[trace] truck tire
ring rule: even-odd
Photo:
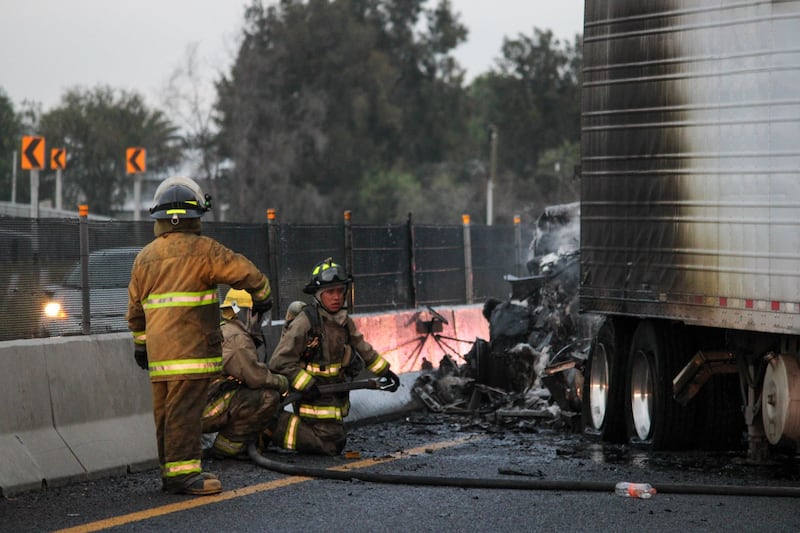
[[[619,443],[626,442],[624,410],[624,398],[625,388],[623,379],[625,368],[624,346],[620,346],[618,335],[612,321],[606,320],[593,340],[584,369],[581,409],[582,413],[582,424],[585,434],[610,442]]]
[[[682,326],[673,323],[647,320],[639,323],[632,338],[630,353],[628,359],[625,401],[625,415],[628,443],[655,450],[689,449],[693,443],[691,430],[694,408],[691,403],[685,407],[674,400],[672,390],[672,378],[689,358],[689,352],[685,345],[686,336]]]

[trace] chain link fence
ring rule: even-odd
[[[203,222],[203,233],[251,259],[269,277],[273,288],[273,319],[281,319],[291,301],[311,298],[302,292],[313,265],[329,257],[346,267],[355,279],[351,300],[352,312],[362,313],[482,302],[489,298],[507,299],[511,291],[504,274],[522,275],[530,233],[517,225],[486,226],[465,224],[449,226],[402,224],[379,226],[350,224],[347,212],[342,224],[320,225],[280,224],[273,218],[262,224]],[[132,262],[139,250],[153,239],[153,221],[103,221],[82,217],[65,219],[0,217],[0,314],[0,340],[127,331],[127,288]],[[220,286],[221,298],[228,287]]]

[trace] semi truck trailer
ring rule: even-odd
[[[580,223],[580,312],[603,315],[585,364],[582,397],[584,431],[610,441],[630,443],[654,449],[713,449],[741,447],[752,460],[762,460],[781,447],[796,448],[800,438],[800,1],[693,0],[586,0],[583,45]]]

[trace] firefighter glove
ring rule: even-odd
[[[313,401],[319,398],[321,395],[320,389],[316,383],[313,383],[301,391],[303,400],[309,401]]]
[[[141,369],[146,370],[148,369],[148,362],[147,351],[146,346],[142,345],[136,345],[134,351],[134,357],[137,364]]]
[[[390,370],[388,370],[382,377],[390,381],[391,385],[384,389],[390,392],[394,392],[397,391],[400,385],[400,379],[395,373]]]
[[[271,296],[265,299],[260,301],[254,301],[252,311],[257,314],[262,314],[266,313],[270,311],[272,307],[272,301]]]
[[[274,378],[276,387],[281,395],[285,395],[288,391],[289,386],[288,379],[284,375],[273,373],[272,375]]]

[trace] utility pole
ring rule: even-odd
[[[490,168],[487,186],[487,207],[486,222],[489,227],[493,224],[493,189],[496,176],[497,150],[498,136],[497,128],[493,124],[489,126],[490,148]]]

